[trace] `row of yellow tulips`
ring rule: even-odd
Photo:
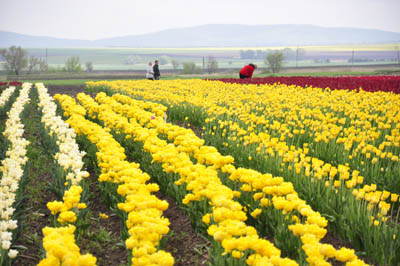
[[[150,179],[149,175],[141,171],[138,164],[127,161],[124,150],[106,129],[96,124],[85,119],[85,110],[78,106],[71,97],[64,95],[56,95],[55,98],[61,105],[66,115],[70,117],[67,121],[75,130],[78,135],[84,135],[97,147],[98,151],[96,154],[101,170],[99,181],[118,183],[118,193],[125,198],[125,203],[118,203],[118,208],[128,213],[128,217],[126,224],[130,236],[125,242],[127,248],[132,250],[132,265],[173,265],[174,260],[170,253],[165,252],[156,248],[163,235],[167,234],[169,230],[169,223],[168,219],[162,217],[162,212],[168,208],[168,202],[160,200],[155,196],[151,194],[159,189],[156,184],[145,184]]]

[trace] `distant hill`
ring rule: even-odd
[[[12,32],[0,31],[0,47],[8,47],[13,45],[25,47],[30,48],[43,47],[47,48],[56,47],[90,47],[90,41],[82,40],[64,39],[51,37],[41,36],[33,36],[20,34]]]
[[[380,43],[389,43],[400,42],[400,33],[371,29],[349,28],[336,28],[307,25],[250,25],[211,24],[193,27],[172,29],[141,35],[134,35],[102,39],[92,41],[86,40],[63,39],[59,38],[34,36],[24,35],[11,32],[0,31],[0,47],[7,47],[13,45],[32,48],[37,47],[108,47],[112,46],[117,47],[152,47],[156,48],[163,47],[228,47],[259,46],[279,46],[314,45],[355,44]]]

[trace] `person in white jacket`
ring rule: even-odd
[[[150,80],[154,80],[154,74],[151,60],[148,64],[148,66],[146,74],[146,78]]]

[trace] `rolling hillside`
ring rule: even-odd
[[[308,25],[237,25],[216,24],[218,25],[205,25],[193,27],[172,29],[141,35],[134,35],[102,39],[92,41],[86,40],[65,39],[42,36],[33,36],[4,31],[0,31],[0,47],[7,47],[13,45],[25,47],[129,47],[152,47],[156,48],[161,47],[209,47],[276,46],[313,45],[354,44],[381,43],[393,43],[400,42],[400,33],[370,29],[348,28],[333,28]]]

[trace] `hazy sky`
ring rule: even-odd
[[[149,1],[141,0],[11,0],[0,0],[0,30],[9,31],[32,35],[41,35],[65,38],[88,39],[95,39],[118,36],[142,34],[177,27],[187,27],[205,24],[247,24],[251,25],[262,24],[310,24],[333,27],[351,27],[370,28],[400,32],[400,0],[246,0],[155,0]]]

